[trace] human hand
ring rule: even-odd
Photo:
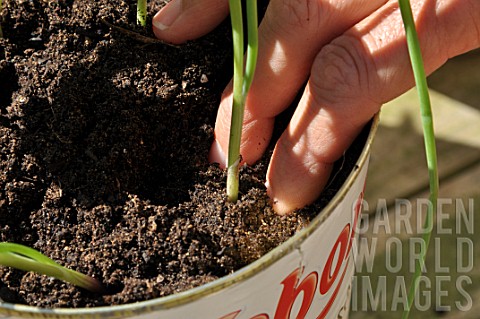
[[[401,15],[396,0],[271,0],[259,30],[259,53],[256,72],[246,103],[241,149],[242,158],[251,165],[261,157],[271,138],[275,117],[289,106],[304,83],[309,80],[288,127],[277,142],[266,177],[267,192],[277,213],[284,214],[313,202],[325,186],[335,161],[339,159],[363,127],[384,104],[414,86]],[[423,54],[426,72],[430,74],[452,57],[480,47],[480,0],[411,0]],[[153,18],[154,32],[159,39],[178,44],[198,37],[209,32],[228,15],[228,0],[172,0]],[[210,159],[225,166],[231,114],[231,84],[222,96],[215,127],[215,141],[210,152]]]

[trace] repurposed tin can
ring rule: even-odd
[[[353,170],[342,187],[330,202],[306,228],[300,231],[294,236],[256,261],[230,275],[193,289],[170,296],[132,304],[107,307],[70,309],[45,309],[15,304],[0,302],[0,318],[59,318],[63,319],[98,318],[167,319],[232,319],[347,318],[349,309],[352,279],[354,274],[353,248],[356,234],[355,229],[361,213],[361,207],[371,145],[378,123],[378,114],[373,121],[364,148]]]

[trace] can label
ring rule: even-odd
[[[352,279],[354,272],[353,250],[356,234],[356,227],[359,219],[368,164],[367,159],[348,189],[334,200],[335,207],[323,218],[307,236],[297,241],[293,238],[259,260],[227,277],[179,295],[180,302],[175,301],[178,296],[172,296],[131,305],[108,307],[101,309],[75,309],[71,311],[35,309],[31,312],[25,309],[21,310],[15,306],[5,309],[0,302],[0,318],[115,318],[160,319],[164,318],[181,319],[303,319],[348,318]],[[280,259],[274,256],[281,253]],[[289,249],[286,254],[282,249]]]

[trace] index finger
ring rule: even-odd
[[[270,140],[273,129],[275,116],[287,108],[291,104],[302,85],[308,77],[313,60],[321,47],[357,23],[383,5],[387,0],[360,0],[356,1],[314,0],[299,1],[293,0],[272,0],[269,5],[267,11],[259,29],[259,50],[256,73],[246,103],[242,136],[241,153],[244,160],[250,164],[258,160],[264,152]],[[211,151],[211,160],[225,166],[225,156],[227,152],[230,127],[231,105],[231,85],[226,90],[218,111],[215,129],[215,141]]]

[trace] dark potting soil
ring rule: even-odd
[[[263,184],[269,155],[253,167],[243,167],[241,174],[241,200],[234,204],[225,201],[225,172],[207,161],[208,150],[213,139],[213,126],[221,93],[231,76],[231,40],[228,20],[207,36],[177,48],[152,41],[151,28],[142,29],[135,25],[136,0],[83,0],[49,1],[5,0],[1,18],[4,36],[0,44],[0,241],[17,242],[37,249],[63,265],[98,278],[107,288],[106,295],[93,294],[55,279],[0,266],[0,299],[7,302],[46,307],[87,307],[129,303],[172,294],[206,283],[233,272],[255,260],[290,237],[306,225],[334,194],[353,166],[348,158],[339,163],[340,172],[316,204],[285,217],[276,216],[269,205]],[[150,18],[165,2],[159,0],[149,2]]]

